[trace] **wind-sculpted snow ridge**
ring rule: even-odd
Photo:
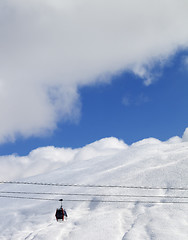
[[[106,138],[79,149],[69,149],[49,147],[36,149],[24,157],[14,156],[0,157],[2,169],[1,181],[17,181],[51,183],[103,185],[144,186],[167,188],[165,189],[140,189],[86,187],[65,187],[32,185],[0,184],[1,195],[41,198],[57,199],[57,202],[22,199],[0,198],[0,240],[15,240],[19,239],[34,240],[49,240],[53,239],[76,240],[80,239],[103,240],[164,240],[187,240],[188,232],[188,203],[163,203],[167,202],[188,202],[188,190],[172,190],[171,187],[188,187],[188,143],[185,136],[181,138],[175,137],[165,142],[151,138],[140,141],[129,146],[115,138]],[[61,223],[57,223],[54,216],[56,208],[60,206],[59,197],[64,199],[63,206],[67,209],[68,219]],[[51,194],[23,194],[1,193],[6,192],[20,192],[49,193]],[[135,195],[141,197],[125,197],[118,195]],[[166,198],[160,196],[173,196],[177,198]],[[90,200],[77,202],[69,200]],[[55,196],[51,193],[63,193]],[[63,194],[78,194],[68,196]],[[129,200],[134,202],[119,202]],[[85,196],[79,194],[92,194]]]

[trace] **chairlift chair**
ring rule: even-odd
[[[58,200],[61,201],[61,205],[60,208],[56,209],[56,211],[55,216],[57,221],[60,220],[64,221],[64,218],[67,217],[67,214],[65,209],[63,209],[62,204],[63,199]]]

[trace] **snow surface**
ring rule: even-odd
[[[107,188],[65,187],[26,185],[0,184],[0,191],[20,191],[74,193],[109,194],[158,195],[172,195],[188,197],[188,191],[170,190],[170,187],[188,187],[188,146],[186,129],[183,138],[174,137],[165,142],[152,138],[142,140],[129,146],[115,138],[106,138],[79,149],[70,149],[47,147],[34,150],[27,156],[21,157],[13,155],[0,157],[1,170],[0,168],[1,181],[22,181],[56,183],[108,185],[166,187],[167,189],[146,190],[142,189]],[[28,200],[20,199],[0,198],[0,240],[17,240],[21,239],[30,240],[58,240],[62,239],[76,240],[80,239],[103,240],[188,240],[188,204],[172,204],[142,203],[138,201],[168,201],[160,197],[153,198],[149,197],[145,198],[108,197],[90,196],[56,196],[50,195],[25,195],[29,197],[39,197],[57,199],[64,198],[63,204],[68,214],[68,219],[62,223],[56,222],[54,214],[56,209],[61,204],[57,201]],[[97,200],[136,200],[132,203],[104,202],[91,202]],[[89,199],[89,202],[72,202],[67,200]],[[187,201],[186,197],[181,199],[170,199],[170,201]],[[25,196],[16,194],[16,196]]]

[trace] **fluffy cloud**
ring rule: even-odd
[[[188,128],[186,128],[184,132],[183,137],[182,136],[183,141],[188,142]]]
[[[26,137],[33,135],[37,136],[54,130],[58,121],[62,119],[78,120],[81,106],[78,89],[85,85],[93,84],[100,81],[109,82],[111,76],[127,70],[132,71],[144,79],[146,85],[153,83],[150,71],[156,62],[164,63],[167,58],[172,55],[180,48],[188,48],[188,31],[185,27],[188,22],[187,8],[188,4],[187,0],[167,0],[155,1],[145,0],[141,2],[137,0],[118,0],[114,1],[100,0],[93,1],[79,0],[27,0],[1,0],[0,5],[0,46],[1,50],[0,59],[0,110],[1,114],[0,127],[0,142],[14,139],[18,133]]]
[[[122,104],[126,106],[135,105],[135,106],[139,106],[148,102],[149,100],[149,98],[142,93],[137,96],[133,98],[133,97],[129,95],[125,95],[122,100]]]

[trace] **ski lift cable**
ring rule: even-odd
[[[47,195],[72,196],[76,196],[101,197],[118,197],[141,198],[173,198],[184,199],[188,198],[188,196],[184,196],[162,195],[140,195],[122,194],[98,194],[80,193],[66,193],[48,192],[34,192],[16,191],[0,191],[0,194],[15,194],[32,195]]]
[[[22,199],[35,200],[39,200],[54,201],[59,201],[59,199],[45,198],[44,198],[38,197],[40,198],[36,197],[38,198],[34,197],[30,197],[18,196],[12,196],[4,195],[0,195],[0,198],[7,198]]]
[[[188,204],[188,201],[152,201],[128,200],[100,200],[94,199],[90,200],[86,199],[65,199],[64,202],[90,202],[107,203],[142,203],[159,204]],[[0,195],[0,198],[10,198],[19,199],[36,200],[54,201],[60,201],[59,199],[45,198],[26,197],[20,196],[16,196]]]
[[[101,185],[83,184],[72,184],[56,183],[52,183],[34,182],[29,182],[11,181],[0,181],[1,184],[13,184],[28,185],[32,185],[49,186],[66,187],[77,187],[94,188],[117,188],[134,189],[138,189],[155,190],[172,190],[187,191],[188,189],[187,187],[162,187],[140,186],[135,186],[117,185]]]

